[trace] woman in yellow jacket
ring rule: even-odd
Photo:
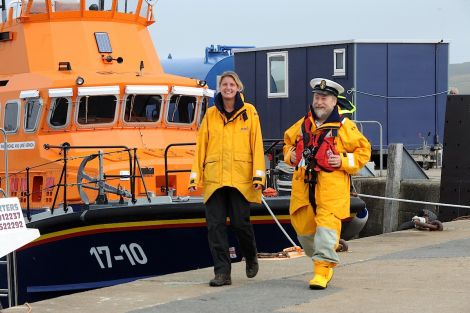
[[[311,289],[325,289],[333,274],[333,267],[340,262],[336,251],[341,231],[341,220],[350,216],[350,175],[356,172],[370,159],[371,149],[369,142],[361,133],[353,122],[338,113],[337,96],[344,91],[343,87],[335,82],[326,79],[318,78],[310,81],[314,93],[313,102],[307,116],[299,120],[284,133],[284,152],[285,162],[296,167],[292,181],[292,190],[290,206],[291,222],[297,233],[300,242],[306,254],[313,259],[314,267],[314,277],[309,283]]]
[[[250,202],[261,203],[261,187],[265,182],[265,165],[263,145],[259,117],[253,104],[245,103],[240,93],[244,86],[235,72],[226,72],[221,75],[219,86],[220,93],[215,96],[215,105],[207,110],[198,133],[195,158],[190,176],[190,191],[195,191],[199,182],[203,183],[204,202],[206,206],[206,219],[208,227],[208,240],[214,263],[215,278],[210,281],[210,286],[231,285],[231,264],[227,234],[226,219],[228,215],[238,238],[241,250],[246,260],[246,275],[250,278],[254,277],[258,271],[257,252],[253,228],[250,222]]]

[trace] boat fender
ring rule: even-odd
[[[341,238],[345,240],[349,240],[354,238],[357,237],[364,227],[368,219],[368,212],[367,208],[364,208],[356,214],[350,221],[344,221],[342,227]]]

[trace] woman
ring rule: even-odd
[[[227,234],[226,217],[230,216],[230,222],[237,236],[242,253],[246,260],[246,275],[250,278],[255,277],[258,271],[257,251],[253,228],[250,222],[250,202],[261,203],[261,189],[265,182],[265,166],[263,146],[259,117],[254,106],[244,102],[241,92],[244,86],[235,72],[224,72],[221,76],[219,87],[220,92],[215,96],[215,105],[208,109],[199,129],[197,141],[195,157],[190,178],[190,192],[195,191],[199,182],[203,183],[209,246],[213,257],[215,278],[210,281],[210,286],[231,285],[231,264]]]

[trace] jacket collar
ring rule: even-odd
[[[232,114],[230,115],[234,114],[244,106],[244,102],[243,95],[240,94],[240,92],[237,92],[235,98],[235,100],[234,111],[230,113]],[[215,105],[220,112],[225,115],[226,112],[223,106],[223,99],[221,94],[219,91],[216,96],[214,102]]]
[[[338,106],[336,105],[331,113],[328,117],[322,124],[336,123],[340,123],[341,121],[341,117],[338,111]],[[317,117],[311,105],[310,106],[310,113],[314,120],[317,120]]]

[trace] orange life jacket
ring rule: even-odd
[[[319,130],[318,129],[315,135],[312,132],[312,122],[308,114],[304,118],[301,129],[302,133],[302,138],[299,138],[296,145],[296,153],[297,165],[303,157],[307,163],[313,165],[315,171],[319,171],[322,170],[328,172],[335,170],[328,162],[328,158],[332,155],[340,155],[336,149],[334,141],[337,135],[339,127],[330,127]],[[326,137],[330,132],[332,136]]]

